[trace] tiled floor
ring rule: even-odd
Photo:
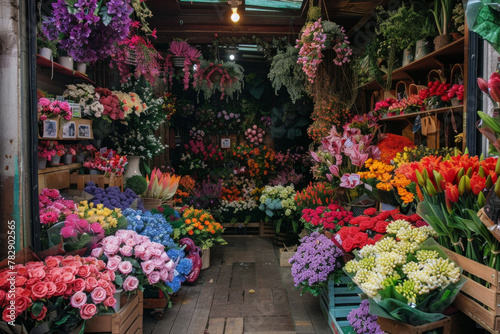
[[[156,321],[149,310],[145,310],[144,327],[144,334],[231,334],[235,333],[256,334],[274,334],[313,333],[326,334],[331,332],[319,306],[319,299],[308,294],[300,295],[300,291],[294,288],[290,267],[279,267],[279,249],[271,243],[271,239],[254,237],[250,238],[233,237],[226,239],[229,245],[212,248],[211,265],[201,273],[199,281],[194,286],[183,286],[172,300],[173,306],[165,311],[163,319]]]

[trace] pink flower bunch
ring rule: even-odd
[[[350,56],[352,56],[352,50],[350,46],[349,47],[350,43],[347,36],[345,35],[345,31],[344,27],[341,27],[340,29],[342,36],[343,34],[343,39],[334,46],[333,49],[336,53],[336,57],[333,61],[336,65],[341,66],[342,64],[350,62]]]
[[[185,149],[194,155],[199,157],[202,161],[206,162],[210,161],[211,162],[223,162],[224,159],[223,154],[218,145],[214,145],[210,144],[207,146],[201,141],[190,140],[187,144],[184,145]],[[193,159],[196,157],[192,157]]]
[[[183,70],[183,76],[184,90],[187,90],[189,87],[191,72],[191,70],[196,63],[198,67],[200,63],[199,59],[201,55],[201,52],[195,48],[191,46],[185,41],[172,41],[170,47],[170,52],[172,53],[167,56],[167,67],[173,66],[170,59],[173,57],[184,57]]]
[[[112,93],[109,89],[105,88],[97,87],[95,89],[96,94],[99,96],[99,101],[104,107],[103,115],[106,115],[113,120],[121,120],[125,118],[124,112],[121,108],[120,101],[116,95]]]
[[[319,206],[315,209],[309,208],[303,209],[301,219],[306,223],[305,225],[306,229],[313,231],[319,227],[321,231],[322,229],[327,230],[334,233],[338,231],[341,227],[346,225],[353,217],[353,213],[344,209],[343,207],[337,204],[332,203],[327,206]]]
[[[52,157],[56,155],[58,153],[57,152],[51,144],[50,141],[39,141],[38,148],[38,157],[42,158],[46,158],[49,161],[51,161]]]
[[[84,153],[96,154],[94,153],[97,152],[97,148],[94,145],[90,144],[84,144],[78,143],[80,144],[76,144],[75,149],[76,147],[77,154]]]
[[[191,130],[190,128],[189,134],[192,139],[196,141],[203,141],[205,134],[206,133],[202,130],[198,129],[197,130],[194,126]]]
[[[165,247],[161,244],[150,241],[149,237],[137,234],[137,232],[130,230],[118,230],[114,236],[108,236],[102,240],[100,246],[92,250],[92,256],[100,257],[104,255],[107,259],[106,268],[114,272],[124,280],[115,280],[116,285],[123,286],[124,291],[132,291],[137,289],[146,284],[155,285],[160,288],[165,288],[164,282],[172,282],[176,263],[170,259],[165,251]]]
[[[95,222],[91,223],[88,220],[80,218],[78,214],[70,214],[65,218],[64,226],[61,230],[61,234],[64,239],[68,239],[70,240],[65,240],[65,244],[69,243],[73,245],[76,245],[81,243],[80,247],[75,247],[77,250],[86,246],[93,246],[98,242],[105,236],[105,232],[99,222]]]
[[[61,221],[67,216],[74,214],[76,210],[76,204],[71,200],[66,199],[60,196],[59,190],[55,189],[44,188],[39,196],[39,208],[40,220],[41,224],[47,226],[54,223]]]
[[[375,105],[374,111],[379,113],[379,114],[383,113],[387,113],[387,110],[388,112],[390,106],[396,102],[397,102],[397,100],[393,98],[388,98],[384,100],[377,102]]]
[[[43,261],[34,261],[23,264],[16,264],[12,270],[7,268],[0,271],[0,308],[3,320],[9,322],[14,320],[26,311],[28,316],[38,321],[44,321],[48,310],[55,304],[58,299],[62,299],[63,303],[59,308],[73,307],[81,319],[86,320],[91,318],[98,313],[98,306],[102,305],[107,308],[115,306],[116,302],[112,295],[116,292],[114,284],[115,275],[113,271],[106,268],[106,264],[101,260],[91,257],[69,256],[49,256]],[[33,313],[33,304],[42,302],[41,312]],[[15,274],[15,293],[10,293],[11,284],[10,277]],[[11,301],[16,308],[13,315],[7,305],[12,305]],[[22,316],[21,321],[26,317]]]
[[[296,40],[296,48],[300,48],[298,63],[302,64],[302,68],[310,83],[314,83],[318,66],[321,62],[323,57],[321,50],[325,47],[324,44],[326,37],[322,28],[321,19],[319,19],[315,22],[309,23],[304,27],[299,39]]]
[[[72,119],[72,113],[70,105],[66,102],[56,101],[52,101],[52,103],[49,99],[41,97],[38,102],[38,111],[41,113],[40,118],[41,121],[45,121],[48,117],[59,115],[63,117],[68,121]]]
[[[64,148],[65,154],[72,155],[76,155],[77,151],[78,148],[76,144],[67,144],[69,145],[64,145]]]
[[[267,133],[262,129],[257,126],[258,125],[253,125],[252,127],[247,129],[244,134],[247,140],[251,146],[255,144],[256,145],[257,145],[263,142],[264,136]]]
[[[293,153],[291,149],[289,149],[285,152],[279,151],[275,153],[274,160],[274,164],[278,167],[282,169],[288,170],[292,168],[296,165],[301,163],[303,159],[303,154],[298,152],[294,152]],[[302,151],[304,147],[299,147],[296,149]]]
[[[114,173],[117,175],[122,175],[127,164],[127,157],[116,154],[116,152],[110,149],[104,153],[102,153],[95,151],[93,158],[86,161],[83,166],[89,169],[97,169],[106,173]]]

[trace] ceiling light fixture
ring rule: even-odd
[[[233,12],[231,16],[231,20],[234,22],[238,22],[240,18],[239,14],[237,12],[237,7],[233,7],[235,8],[231,8],[232,12]]]
[[[241,4],[241,1],[233,0],[229,1],[228,2],[228,3],[231,7],[232,14],[231,15],[231,20],[234,22],[238,22],[240,18],[240,16],[237,12],[237,6]]]

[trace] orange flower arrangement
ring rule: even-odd
[[[177,191],[173,198],[174,203],[176,204],[180,204],[184,202],[189,196],[193,194],[194,189],[196,185],[196,182],[191,176],[187,175],[186,176],[182,176],[179,182],[178,190]]]
[[[232,187],[222,187],[221,192],[221,199],[230,202],[236,201],[241,199],[241,191],[234,184],[230,186]]]
[[[320,182],[316,183],[310,183],[306,188],[301,191],[297,191],[295,198],[295,200],[299,213],[305,208],[314,208],[320,206],[327,206],[330,204],[334,203],[335,193],[333,189],[327,187],[328,183],[324,182]]]
[[[265,184],[268,176],[275,168],[273,163],[275,155],[275,151],[265,146],[261,147],[263,148],[255,147],[254,148],[245,144],[234,147],[232,152],[233,156],[233,159],[240,163],[241,166],[247,167],[246,171],[250,177],[254,178],[258,184]]]
[[[411,148],[415,147],[414,143],[409,139],[405,137],[393,134],[386,134],[385,136],[377,145],[381,152],[381,161],[386,164],[390,164],[392,159],[394,159],[398,153],[404,152],[405,147]]]
[[[190,237],[194,241],[196,245],[204,249],[209,248],[216,244],[227,244],[221,236],[224,229],[221,224],[218,223],[208,211],[196,209],[191,207],[184,210],[182,214],[182,218],[185,224],[178,228],[174,229],[174,238]]]

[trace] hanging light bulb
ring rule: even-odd
[[[234,54],[230,54],[232,55],[229,55],[229,58],[232,62],[235,58],[235,55]]]
[[[231,16],[231,20],[234,22],[238,22],[240,18],[239,14],[237,12],[237,7],[233,7],[232,9],[231,7],[232,12],[233,12]]]

